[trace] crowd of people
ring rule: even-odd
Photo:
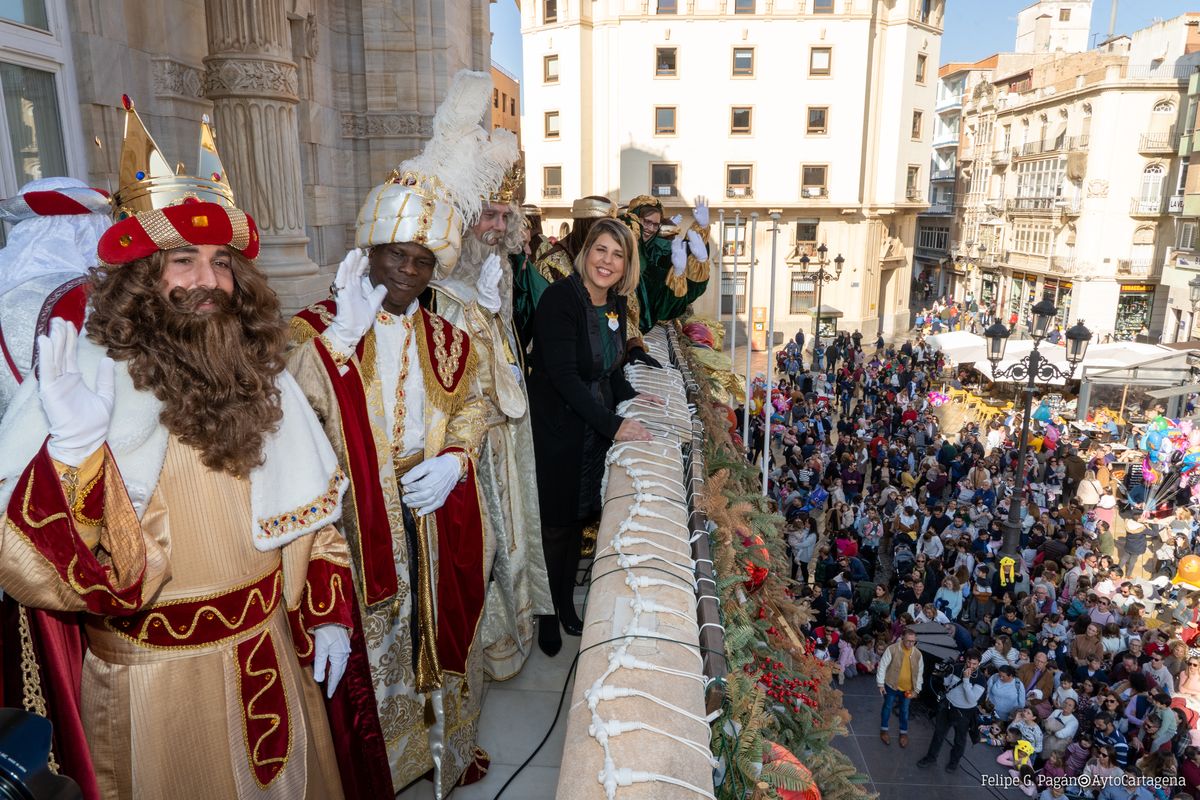
[[[778,353],[782,378],[768,395],[761,383],[751,404],[772,403],[770,428],[755,414],[748,451],[754,456],[770,450],[770,499],[786,519],[785,534],[798,590],[816,613],[809,632],[838,681],[872,674],[882,697],[880,738],[891,745],[893,716],[897,717],[899,746],[908,746],[910,703],[920,697],[936,710],[933,742],[916,764],[933,768],[948,737],[954,740],[945,770],[957,771],[969,740],[998,747],[996,758],[1030,797],[1099,796],[1106,798],[1200,796],[1200,690],[1199,593],[1171,582],[1182,558],[1200,548],[1192,513],[1182,496],[1147,512],[1134,469],[1120,471],[1113,448],[1046,425],[1023,465],[1018,465],[1019,416],[1012,414],[982,429],[961,415],[941,413],[948,364],[920,336],[897,346],[865,343],[858,333],[837,336],[818,358],[803,349],[803,333]],[[930,630],[951,635],[958,657],[944,660],[923,653],[917,636]],[[1005,548],[1005,525],[1015,501],[1020,527],[1014,553]],[[1013,497],[1019,471],[1027,492]],[[954,419],[954,430],[943,430],[939,418]],[[1133,787],[1130,776],[1152,779]]]

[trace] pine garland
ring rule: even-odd
[[[846,734],[850,716],[843,706],[841,693],[833,688],[831,666],[811,655],[812,645],[800,631],[813,618],[809,606],[789,596],[790,568],[782,533],[783,519],[770,510],[760,490],[761,472],[748,463],[732,442],[725,406],[715,400],[711,388],[721,382],[693,355],[689,341],[680,336],[680,351],[696,375],[710,378],[700,382],[702,399],[696,406],[706,431],[705,462],[709,470],[699,504],[715,527],[711,540],[730,673],[726,676],[723,712],[713,726],[712,747],[721,764],[716,774],[717,796],[723,800],[743,800],[754,797],[779,798],[778,790],[804,792],[815,782],[824,800],[870,800],[876,796],[862,788],[868,777],[858,773],[848,757],[830,744],[834,736]],[[793,764],[779,760],[764,760],[775,742],[788,750],[813,773],[811,779]],[[756,589],[750,575],[762,580]]]

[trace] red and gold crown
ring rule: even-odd
[[[127,96],[123,94],[122,99],[126,113],[125,130],[120,167],[120,187],[112,198],[118,221],[100,238],[97,254],[103,263],[110,265],[126,264],[160,250],[169,250],[191,245],[224,245],[237,250],[250,260],[256,257],[260,246],[258,231],[252,218],[236,206],[207,116],[201,121],[197,167],[198,177],[184,174],[182,164],[173,171]]]

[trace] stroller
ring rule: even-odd
[[[897,579],[903,579],[912,570],[916,559],[913,545],[909,542],[906,536],[901,540],[895,541],[893,545],[893,573]]]

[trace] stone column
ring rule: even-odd
[[[285,311],[294,311],[323,296],[328,282],[321,275],[318,266],[308,257],[297,111],[297,68],[291,59],[290,33],[285,0],[205,0],[209,56],[205,57],[204,93],[213,103],[218,146],[239,206],[252,215],[260,230],[262,250],[257,261],[280,296]]]

